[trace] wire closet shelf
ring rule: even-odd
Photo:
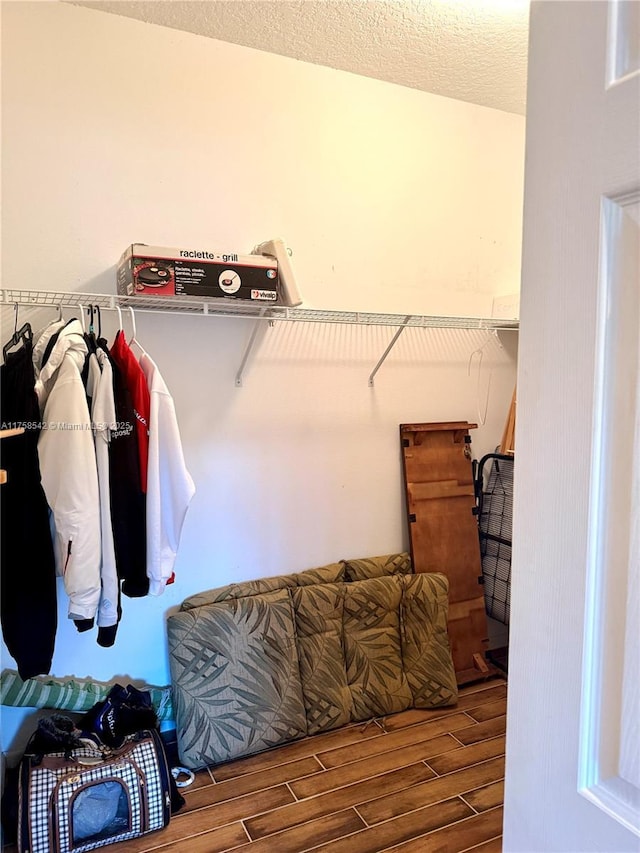
[[[137,312],[199,315],[230,318],[240,318],[271,321],[292,321],[312,323],[332,323],[375,326],[500,330],[518,330],[518,320],[476,317],[414,315],[369,312],[341,311],[289,307],[236,301],[206,300],[196,297],[185,296],[153,297],[136,295],[130,296],[63,291],[12,289],[1,289],[1,304],[35,307],[82,307],[97,306],[103,309],[132,308]]]

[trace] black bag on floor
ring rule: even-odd
[[[96,736],[105,746],[113,748],[122,744],[126,736],[142,730],[158,728],[158,722],[149,691],[140,690],[129,684],[126,688],[116,683],[108,693],[105,699],[95,704],[80,720],[77,725],[85,733]],[[174,776],[170,774],[171,813],[176,813],[186,802],[177,788]]]
[[[105,746],[112,747],[119,746],[127,735],[146,729],[157,729],[157,717],[149,691],[141,691],[130,684],[125,688],[116,683],[110,690],[105,699],[99,702],[80,719],[77,725],[83,732],[95,734]]]
[[[125,736],[119,746],[111,748],[82,735],[68,718],[57,716],[48,720],[48,728],[41,726],[31,739],[20,765],[18,805],[18,853],[82,853],[117,842],[138,837],[165,827],[170,820],[171,808],[170,773],[160,736],[155,729],[146,729]],[[53,743],[59,742],[60,751],[47,751]]]

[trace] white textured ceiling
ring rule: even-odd
[[[274,53],[514,113],[525,113],[525,99],[529,1],[525,0],[162,0],[73,0],[77,4]]]

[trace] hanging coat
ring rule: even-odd
[[[147,467],[149,438],[148,432],[150,400],[148,386],[137,359],[126,341],[123,331],[119,330],[110,351],[110,355],[119,368],[125,380],[133,404],[136,421],[136,429],[138,448],[141,490],[146,493],[147,489]]]
[[[97,342],[109,359],[112,367],[114,396],[117,429],[112,432],[109,455],[111,519],[118,576],[122,582],[122,592],[128,597],[142,597],[148,595],[149,583],[146,573],[146,517],[145,510],[146,498],[141,486],[135,409],[123,373],[111,356],[104,338]]]
[[[153,595],[160,595],[172,577],[182,528],[188,507],[195,492],[194,483],[186,468],[173,400],[157,367],[151,358],[145,352],[140,359],[140,365],[146,378],[150,394],[149,445],[147,487],[147,573],[150,584],[149,592]]]
[[[95,352],[89,355],[86,387],[87,395],[91,400],[91,414],[94,438],[99,490],[101,535],[101,562],[100,566],[101,590],[98,612],[98,644],[107,647],[114,645],[120,614],[120,594],[116,563],[110,504],[109,449],[112,432],[117,429],[114,398],[112,368],[106,353],[98,347]]]
[[[19,350],[8,355],[0,370],[1,418],[8,428],[14,423],[28,425],[25,434],[1,440],[0,445],[0,467],[7,471],[7,482],[3,484],[0,508],[2,532],[0,554],[1,578],[0,614],[4,640],[8,650],[15,660],[22,679],[49,673],[53,656],[57,619],[55,565],[49,522],[49,512],[41,481],[37,446],[40,433],[38,426],[40,415],[34,385],[35,379],[32,358],[32,346],[29,342]]]
[[[54,548],[57,573],[62,576],[69,601],[68,614],[80,631],[92,628],[100,597],[100,565],[101,555],[100,510],[96,459],[90,419],[81,373],[87,353],[81,326],[76,319],[67,323],[59,322],[48,326],[34,347],[33,359],[37,377],[35,386],[43,427],[38,443],[43,488],[54,519]]]

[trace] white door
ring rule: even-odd
[[[640,851],[640,338],[640,2],[547,0],[532,3],[526,153],[524,236],[519,362],[504,843],[504,851],[611,851]]]

